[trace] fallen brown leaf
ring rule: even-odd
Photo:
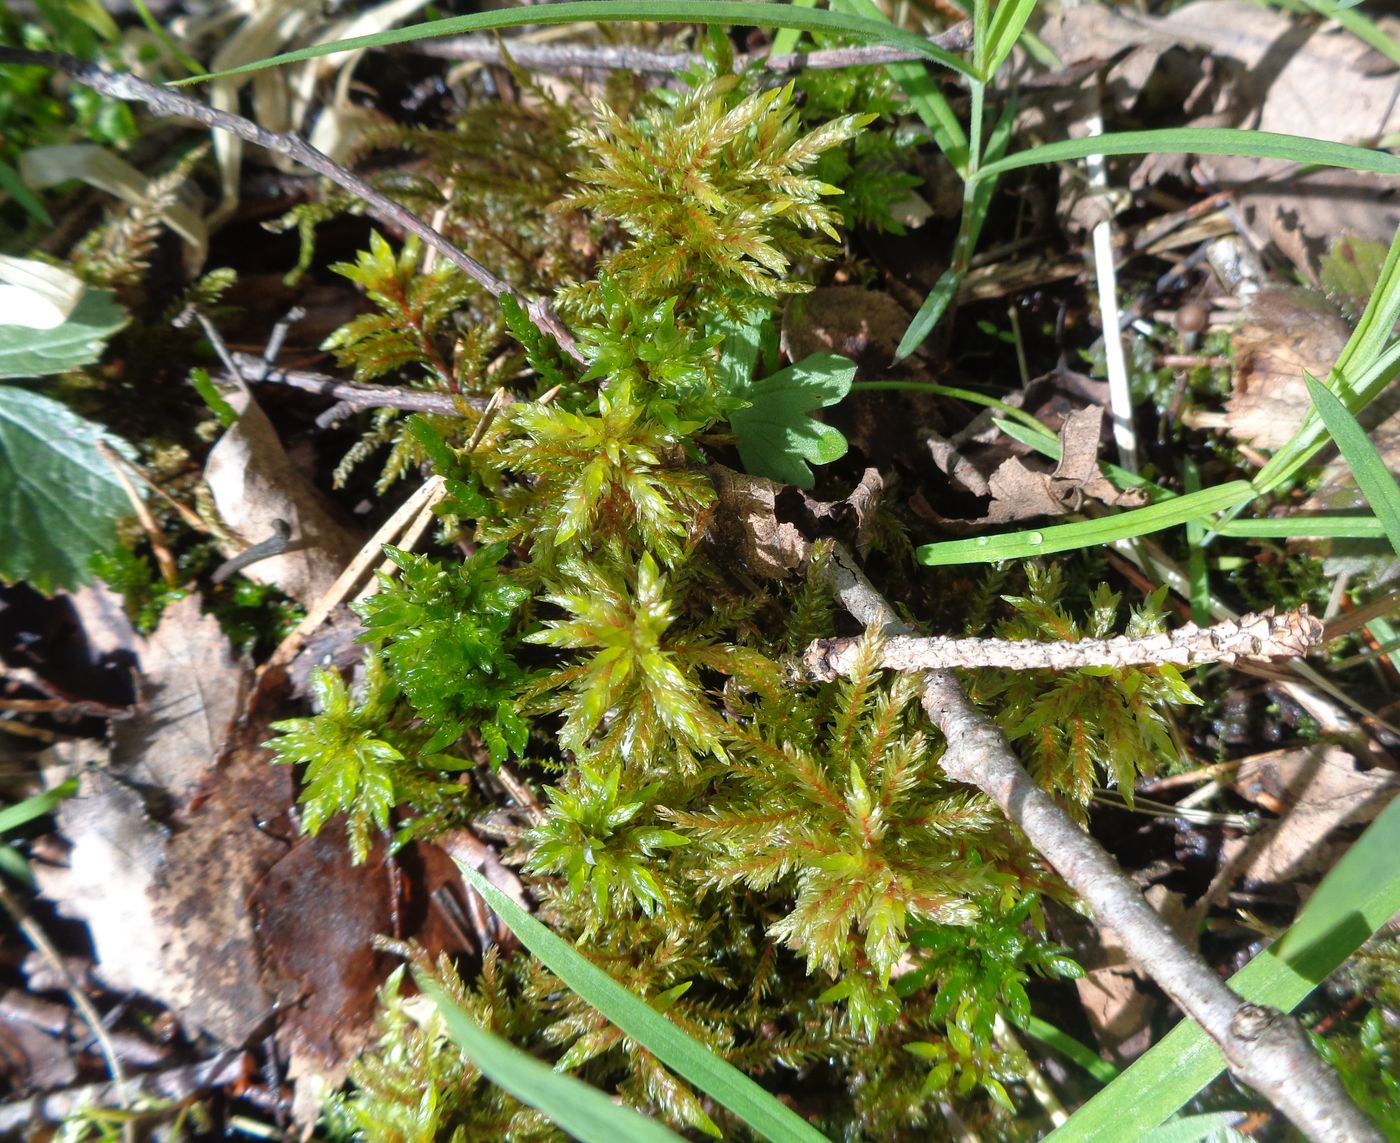
[[[241,573],[256,582],[272,584],[298,602],[308,606],[323,595],[360,548],[359,539],[335,518],[321,495],[291,462],[269,420],[245,389],[228,399],[240,416],[210,452],[204,476],[223,522],[250,546],[270,538],[281,520],[291,527],[291,544],[285,552],[253,563]]]
[[[1105,6],[1087,5],[1065,9],[1049,20],[1040,35],[1069,69],[1081,62],[1103,60],[1103,93],[1126,114],[1141,114],[1140,102],[1181,107],[1189,126],[1232,126],[1368,145],[1400,129],[1400,107],[1395,102],[1393,69],[1371,67],[1372,49],[1340,28],[1312,24],[1292,13],[1259,8],[1245,0],[1196,0],[1159,19]],[[1272,241],[1308,279],[1315,280],[1326,242],[1344,232],[1389,243],[1400,220],[1400,207],[1382,176],[1340,169],[1304,170],[1279,161],[1201,154],[1188,160],[1211,186],[1234,190],[1243,218],[1262,240]],[[1077,122],[1099,106],[1090,80],[1036,110],[1038,121],[1075,136],[1083,133]],[[1187,173],[1187,156],[1159,155],[1139,162],[1128,182],[1135,189]]]
[[[754,574],[768,578],[786,578],[806,559],[808,543],[795,524],[777,520],[776,499],[785,486],[764,478],[752,476],[718,465],[711,465],[708,470],[718,495],[718,504],[713,517],[712,537],[715,542],[732,553],[738,562]]]
[[[1335,307],[1319,293],[1301,288],[1279,286],[1260,290],[1249,303],[1244,318],[1231,335],[1235,363],[1232,391],[1226,402],[1224,425],[1234,438],[1259,449],[1275,450],[1283,446],[1298,429],[1311,405],[1303,373],[1325,378],[1350,336],[1350,329]]]
[[[1340,846],[1328,840],[1333,831],[1343,826],[1363,824],[1374,819],[1400,789],[1400,777],[1383,770],[1360,771],[1352,754],[1336,744],[1317,744],[1263,753],[1242,761],[1233,787],[1237,795],[1281,817],[1253,837],[1232,870],[1233,876],[1269,884],[1286,885],[1318,875],[1335,864]]]
[[[1119,490],[1100,472],[1097,458],[1102,428],[1103,409],[1095,405],[1068,413],[1060,428],[1061,459],[1051,473],[1033,471],[1017,457],[1005,458],[985,481],[990,502],[983,518],[947,519],[928,509],[940,523],[974,531],[992,525],[1061,515],[1080,510],[1086,498],[1114,506],[1134,507],[1144,501],[1139,489]],[[956,455],[962,464],[966,459],[950,450],[935,450],[934,457]]]

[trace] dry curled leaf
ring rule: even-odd
[[[1281,818],[1252,839],[1233,869],[1234,876],[1282,886],[1317,875],[1332,866],[1339,855],[1330,835],[1341,826],[1367,823],[1375,818],[1400,789],[1400,778],[1385,769],[1360,770],[1355,757],[1341,746],[1322,743],[1264,753],[1242,760],[1234,784],[1235,793]]]
[[[335,519],[320,493],[292,464],[268,418],[244,390],[228,398],[240,416],[210,452],[204,476],[222,520],[250,546],[268,539],[284,523],[290,525],[292,540],[285,552],[255,562],[241,573],[257,582],[272,584],[299,603],[310,606],[326,592],[360,548],[358,539]]]
[[[1325,378],[1350,336],[1349,328],[1333,305],[1319,293],[1295,287],[1270,287],[1260,291],[1249,303],[1245,316],[1231,336],[1235,363],[1232,392],[1227,399],[1223,425],[1237,440],[1256,448],[1272,450],[1282,447],[1298,429],[1311,404],[1303,377],[1304,371]]]
[[[785,578],[801,565],[807,554],[808,543],[795,525],[777,520],[776,501],[784,486],[762,477],[750,476],[719,465],[711,465],[708,472],[719,495],[711,534],[715,542],[732,553],[739,563],[754,574],[768,578]]]
[[[1060,428],[1061,459],[1050,474],[1033,470],[1016,456],[1005,458],[985,481],[986,494],[991,497],[985,516],[974,519],[946,519],[930,509],[931,516],[942,524],[972,530],[1007,523],[1061,515],[1080,510],[1086,498],[1119,507],[1133,507],[1143,503],[1143,494],[1137,489],[1119,490],[1101,473],[1097,458],[1102,428],[1103,409],[1097,405],[1070,411]],[[934,459],[963,466],[969,463],[948,441],[945,448],[934,448]],[[956,467],[949,475],[960,475],[964,484],[971,484],[966,467]]]

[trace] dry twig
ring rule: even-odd
[[[0,881],[0,906],[62,981],[64,988],[91,1032],[111,1076],[115,1101],[124,1109],[131,1106],[127,1077],[121,1059],[101,1018],[91,1000],[74,980],[64,960],[45,932],[33,919],[20,901]],[[130,1132],[124,1132],[124,1139],[132,1138]]]
[[[332,181],[365,202],[369,213],[380,221],[413,234],[496,297],[509,296],[520,302],[538,327],[554,336],[563,350],[580,359],[572,336],[545,299],[526,300],[510,285],[417,216],[291,132],[272,132],[239,115],[220,111],[171,89],[157,86],[129,73],[112,72],[61,53],[34,51],[0,46],[0,62],[51,68],[113,99],[144,103],[158,116],[188,119],[230,133],[243,140],[289,158]]]
[[[1231,1072],[1282,1111],[1304,1135],[1318,1143],[1381,1143],[1384,1137],[1347,1096],[1335,1074],[1317,1057],[1299,1023],[1280,1011],[1242,1001],[1148,904],[1113,859],[1030,778],[997,728],[969,700],[949,670],[931,670],[925,675],[921,698],[924,709],[947,743],[941,764],[950,778],[976,787],[995,801],[1042,855],[1170,997],[1219,1047]],[[826,578],[845,608],[860,622],[896,638],[913,634],[869,582],[848,553],[839,548],[825,566]]]
[[[665,75],[675,74],[704,61],[698,52],[670,52],[611,45],[536,44],[514,40],[503,42],[495,35],[466,35],[418,40],[399,48],[417,54],[457,61],[499,65],[509,61],[526,70],[552,73],[582,70],[622,70]],[[925,59],[918,53],[885,45],[868,45],[774,55],[752,53],[735,57],[736,70],[756,63],[773,73],[784,74],[803,70],[847,68]],[[931,44],[956,53],[971,46],[971,21],[963,21],[928,39]]]
[[[366,386],[342,382],[329,375],[315,372],[281,368],[271,364],[262,357],[236,352],[231,354],[236,377],[247,383],[279,384],[330,398],[355,410],[384,407],[407,411],[449,416],[462,414],[464,407],[484,411],[489,399],[385,386]]]

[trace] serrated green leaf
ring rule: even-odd
[[[0,325],[0,379],[40,377],[63,372],[97,361],[108,339],[127,323],[128,317],[109,291],[90,291],[83,298],[67,321],[57,327],[45,330],[15,325]]]
[[[74,587],[88,579],[90,558],[116,544],[116,522],[130,511],[130,503],[114,471],[98,451],[99,442],[130,455],[129,445],[47,397],[16,387],[0,386],[0,581],[26,580],[42,592]]]
[[[808,465],[829,463],[845,455],[848,445],[840,431],[811,418],[811,411],[836,404],[849,393],[857,367],[850,359],[830,354],[814,354],[740,390],[737,395],[750,402],[749,407],[731,413],[730,421],[746,471],[803,488],[811,488],[816,481]]]

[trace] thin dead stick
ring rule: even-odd
[[[397,536],[424,507],[437,502],[445,493],[445,482],[441,476],[433,476],[428,479],[375,533],[321,598],[311,607],[303,620],[281,643],[259,673],[269,675],[292,660],[308,636],[320,626],[339,603],[345,599],[377,560],[382,559],[382,546]]]
[[[509,296],[519,301],[539,328],[553,335],[565,351],[582,361],[571,335],[545,299],[526,300],[507,282],[456,246],[420,218],[294,134],[269,131],[243,117],[215,109],[172,90],[148,82],[128,73],[112,72],[64,54],[0,47],[0,62],[51,68],[113,99],[144,103],[158,116],[191,119],[206,126],[228,132],[246,141],[288,158],[329,179],[366,203],[369,213],[382,222],[412,233],[496,297]]]
[[[666,52],[625,46],[536,44],[514,40],[503,43],[496,36],[470,35],[420,40],[400,47],[416,54],[457,61],[504,65],[508,60],[528,71],[559,72],[582,70],[625,70],[654,74],[674,74],[703,62],[704,56],[695,52]],[[774,55],[752,53],[735,57],[736,70],[754,64],[781,75],[802,70],[847,68],[926,59],[917,53],[880,44]],[[971,22],[965,20],[928,39],[931,44],[949,51],[962,51],[971,46]]]
[[[113,450],[112,456],[149,490],[162,499],[193,530],[200,533],[213,535],[220,539],[233,539],[225,530],[217,527],[200,517],[190,508],[174,498],[150,478],[140,467]]]
[[[179,584],[178,565],[155,520],[142,497],[132,482],[117,453],[104,441],[98,440],[97,451],[112,470],[123,489],[143,530],[146,534],[166,585],[173,588]]]
[[[1060,670],[1089,667],[1170,664],[1184,667],[1219,662],[1232,663],[1242,659],[1287,659],[1301,656],[1323,642],[1323,624],[1303,608],[1277,615],[1272,610],[1200,628],[1192,622],[1170,632],[1135,638],[1124,636],[1076,641],[1041,642],[986,638],[892,636],[883,644],[880,665],[883,669],[906,672],[963,668],[1000,668],[1016,670]],[[817,639],[804,653],[803,665],[814,678],[827,681],[850,674],[859,652],[859,638]]]
[[[32,945],[49,964],[62,983],[67,993],[87,1025],[99,1048],[116,1089],[116,1097],[123,1110],[131,1107],[124,1067],[98,1012],[88,996],[76,984],[65,962],[44,931],[32,918],[19,900],[0,881],[0,905]]]
[[[463,451],[469,453],[475,449],[489,428],[500,408],[511,402],[511,396],[502,388],[498,388],[487,402],[484,411]],[[425,503],[414,520],[405,531],[397,546],[404,551],[413,551],[432,520],[434,507],[442,495],[438,495]],[[357,598],[358,603],[378,591],[377,578],[369,582]],[[389,576],[393,574],[398,565],[387,557],[376,570]]]
[[[261,357],[235,352],[230,355],[235,369],[235,376],[248,383],[279,384],[330,398],[356,410],[383,407],[439,415],[460,415],[465,407],[484,411],[489,399],[458,396],[441,393],[389,387],[362,386],[343,382],[323,373],[286,369],[272,365]]]
[[[933,670],[924,675],[922,706],[947,743],[940,763],[950,778],[976,787],[996,802],[1042,855],[1170,997],[1218,1045],[1231,1072],[1282,1111],[1306,1137],[1318,1143],[1382,1143],[1384,1137],[1348,1097],[1334,1073],[1317,1057],[1300,1025],[1285,1013],[1241,1000],[1146,902],[1112,858],[1031,779],[998,729],[973,706],[950,670]],[[895,637],[913,634],[866,578],[849,553],[838,547],[824,566],[825,577],[843,605],[861,623]]]
[[[130,1090],[162,1100],[183,1100],[195,1093],[235,1082],[246,1077],[253,1069],[252,1057],[245,1050],[229,1049],[203,1063],[181,1066],[135,1076],[124,1085],[94,1084],[54,1092],[37,1094],[21,1100],[0,1104],[0,1137],[19,1138],[38,1123],[59,1124],[85,1108],[101,1108],[118,1105],[118,1096]]]

